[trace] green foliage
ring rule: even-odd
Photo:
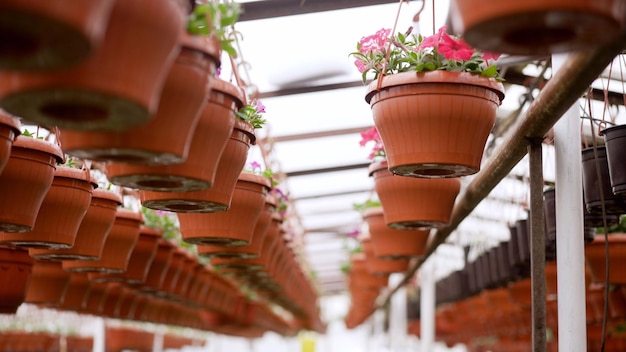
[[[357,211],[361,212],[367,209],[381,206],[381,204],[379,200],[368,199],[363,203],[357,203],[353,204],[353,209]]]
[[[65,160],[65,162],[61,164],[58,165],[62,166],[72,168],[80,169],[82,166],[82,162],[81,162],[78,160],[71,157],[66,157]]]
[[[256,129],[262,128],[266,121],[266,119],[260,114],[265,113],[265,107],[260,101],[256,101],[247,105],[241,109],[237,113],[237,117],[244,121],[249,123]]]
[[[37,134],[36,132],[32,132],[27,129],[23,129],[25,130],[21,132],[21,136],[32,138],[34,138],[42,140],[45,139],[41,136],[37,136]]]
[[[215,0],[207,3],[197,5],[187,21],[187,29],[188,33],[196,35],[212,35],[220,40],[222,50],[232,57],[237,57],[237,52],[233,45],[234,39],[230,38],[228,28],[234,25],[242,12],[240,4],[232,1],[219,1]]]
[[[611,226],[609,226],[608,231],[608,233],[626,233],[626,216],[622,216],[618,224]],[[596,228],[596,233],[598,234],[602,234],[604,233],[604,229],[603,227],[600,227]]]
[[[174,213],[142,207],[142,212],[144,216],[144,224],[149,227],[162,230],[164,238],[178,241],[183,248],[187,243],[181,240],[181,235],[177,218]]]

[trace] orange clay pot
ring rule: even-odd
[[[493,79],[469,73],[437,70],[428,72],[405,72],[383,77],[381,83],[377,80],[369,84],[366,100],[371,106],[374,121],[384,145],[390,171],[396,175],[421,177],[457,177],[476,173],[479,169],[486,141],[495,123],[497,109],[504,97],[504,90],[502,84]]]

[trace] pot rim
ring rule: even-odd
[[[495,79],[466,72],[449,71],[441,70],[416,72],[414,71],[398,73],[381,77],[383,78],[379,90],[378,85],[379,79],[374,80],[368,84],[365,99],[368,104],[375,95],[383,89],[395,86],[425,83],[442,83],[461,84],[481,86],[490,90],[497,94],[501,103],[505,96],[503,84]]]
[[[63,153],[61,149],[58,145],[44,140],[26,136],[20,135],[14,140],[13,147],[35,150],[50,154],[56,158],[57,163],[63,163]]]

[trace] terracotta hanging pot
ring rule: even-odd
[[[121,196],[116,192],[100,189],[95,189],[92,194],[91,201],[86,213],[81,222],[77,232],[74,244],[71,248],[63,249],[46,249],[30,248],[30,255],[36,259],[63,260],[95,260],[100,258],[104,244],[115,220],[116,211],[121,202]]]
[[[208,257],[239,258],[246,259],[257,258],[260,254],[265,237],[269,229],[276,206],[275,199],[270,192],[266,197],[264,209],[255,225],[252,238],[250,244],[243,246],[198,245],[197,247],[198,255]]]
[[[158,249],[158,241],[162,236],[162,230],[156,229],[141,225],[139,231],[139,236],[136,243],[131,252],[126,269],[123,273],[89,273],[89,279],[98,282],[122,282],[128,284],[142,284],[145,280],[149,269]]]
[[[0,243],[10,244],[32,248],[57,249],[71,248],[74,244],[77,233],[82,220],[85,215],[90,204],[93,190],[98,185],[87,170],[58,166],[55,171],[52,184],[45,197],[40,209],[33,229],[29,232],[15,233],[0,233]]]
[[[255,226],[264,208],[265,198],[271,187],[270,181],[266,177],[245,172],[242,172],[238,179],[233,193],[231,205],[227,211],[214,213],[178,213],[183,241],[194,244],[213,244],[233,246],[239,246],[248,245],[252,238]]]
[[[26,249],[4,246],[0,246],[0,313],[5,314],[15,314],[18,308],[24,301],[31,276],[34,261],[28,254]]]
[[[18,136],[11,149],[11,155],[7,164],[0,177],[0,232],[23,232],[32,230],[38,213],[45,197],[52,184],[57,163],[62,161],[63,154],[60,148],[56,145],[43,140],[22,136]]]
[[[254,275],[253,272],[264,271],[266,276],[271,264],[275,248],[282,239],[280,235],[280,226],[283,221],[283,217],[275,211],[272,215],[269,227],[263,239],[258,257],[254,258],[230,258],[215,256],[211,257],[211,264],[215,267],[221,270],[232,270],[236,272],[244,272],[250,275]],[[202,246],[198,246],[199,255],[201,254]]]
[[[79,311],[84,308],[87,295],[89,291],[90,283],[87,273],[72,272],[70,274],[70,278],[68,286],[62,301],[57,305],[56,309],[71,311]]]
[[[106,167],[107,177],[112,183],[137,189],[137,184],[144,176],[141,168],[127,169],[119,163],[160,165],[181,163],[187,158],[193,135],[208,97],[210,87],[218,62],[218,51],[217,43],[209,42],[203,51],[197,46],[191,46],[191,38],[186,35],[182,41],[182,48],[168,74],[161,93],[157,111],[148,122],[123,131],[85,131],[62,129],[60,135],[61,143],[65,152],[83,159],[114,162]]]
[[[107,165],[107,175],[112,183],[132,188],[150,191],[171,192],[183,192],[204,190],[214,183],[219,160],[233,131],[237,112],[243,105],[243,94],[240,89],[229,83],[219,79],[214,79],[208,101],[202,110],[199,121],[192,136],[188,154],[184,162],[173,165],[158,166],[112,163]],[[171,114],[166,114],[167,121],[171,121]],[[188,105],[188,98],[180,101]],[[175,114],[180,117],[180,110]]]
[[[155,255],[148,270],[145,281],[143,283],[139,288],[142,292],[155,293],[159,291],[162,286],[166,274],[169,269],[172,258],[174,254],[175,245],[166,239],[159,239]]]
[[[181,277],[185,263],[189,255],[187,251],[179,247],[175,247],[167,270],[160,286],[156,294],[163,297],[173,297],[173,293],[177,286]]]
[[[383,208],[381,207],[375,207],[364,210],[363,219],[367,222],[374,249],[376,256],[385,258],[404,257],[418,257],[424,255],[427,242],[430,230],[399,230],[387,226],[385,222]]]
[[[363,252],[366,256],[366,261],[369,272],[375,275],[382,275],[407,271],[409,263],[409,258],[403,258],[383,259],[375,255],[372,240],[368,238],[361,240],[363,248]]]
[[[237,180],[245,164],[250,146],[256,139],[252,125],[239,119],[236,119],[232,134],[226,145],[218,164],[214,182],[211,187],[201,191],[175,192],[140,191],[140,196],[143,207],[181,213],[200,213],[225,211],[229,208]]]
[[[168,72],[179,50],[178,42],[183,24],[183,12],[179,5],[170,0],[127,0],[114,2],[103,41],[94,53],[81,63],[70,68],[43,72],[4,72],[0,75],[2,83],[0,87],[0,106],[14,115],[42,125],[84,130],[123,130],[147,122],[156,111],[163,86]],[[156,32],[160,40],[153,40]],[[62,12],[68,11],[65,5]]]
[[[15,139],[21,134],[20,127],[21,125],[19,119],[11,116],[7,114],[0,109],[0,175],[9,159],[11,152],[11,148]]]
[[[602,214],[602,203],[604,203],[606,214],[622,214],[626,213],[626,201],[621,194],[614,194],[611,187],[611,182],[606,147],[604,146],[597,146],[584,149],[582,152],[582,168],[583,190],[584,200],[587,212],[593,214]],[[596,166],[599,166],[600,180],[598,178],[598,172]],[[594,159],[597,153],[598,160]]]
[[[596,47],[611,40],[622,29],[624,8],[622,1],[606,0],[589,2],[584,0],[553,0],[549,1],[535,0],[520,2],[481,1],[477,0],[455,0],[450,3],[450,12],[454,29],[462,33],[465,40],[471,45],[482,50],[517,55],[531,55],[567,52]]]
[[[387,286],[388,280],[388,275],[374,275],[370,273],[367,266],[366,257],[364,253],[359,253],[357,254],[351,254],[350,261],[351,265],[349,274],[350,284],[357,287],[370,288],[379,288]]]
[[[626,284],[626,273],[621,269],[626,263],[626,234],[618,233],[612,233],[608,235],[609,271],[609,279],[606,283],[605,250],[605,240],[604,235],[597,235],[593,241],[585,246],[585,259],[591,275],[591,279],[596,283],[603,283],[615,285],[621,285]]]
[[[366,100],[371,106],[374,122],[384,144],[389,168],[392,173],[404,176],[425,177],[457,177],[475,173],[479,170],[485,144],[495,122],[497,109],[504,98],[504,90],[502,84],[493,79],[463,72],[439,71],[425,72],[406,72],[383,77],[379,88],[377,80],[369,85]]]
[[[398,229],[425,229],[444,225],[449,222],[454,202],[460,190],[460,180],[456,178],[445,178],[433,179],[396,176],[388,170],[386,161],[371,163],[369,168],[370,174],[374,179],[376,192],[384,209],[386,225]]]
[[[79,63],[88,58],[99,46],[105,32],[110,12],[114,3],[114,0],[89,0],[76,3],[65,0],[53,0],[42,3],[35,0],[7,0],[0,3],[0,41],[5,44],[0,57],[0,68],[7,70],[33,70],[65,68]]]
[[[55,306],[62,302],[70,281],[70,273],[63,270],[61,262],[53,261],[35,261],[25,300],[25,302],[47,306]]]
[[[126,270],[131,253],[139,238],[139,230],[143,220],[141,213],[122,208],[117,209],[115,221],[106,239],[100,259],[96,260],[75,260],[63,261],[63,269],[70,271],[88,272],[119,273]]]
[[[617,195],[621,195],[626,193],[626,169],[624,166],[624,162],[626,158],[623,152],[624,148],[626,148],[626,125],[619,125],[602,130],[602,133],[605,137],[606,159],[607,159],[611,186],[613,193]]]

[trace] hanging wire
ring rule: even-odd
[[[593,124],[593,116],[591,110],[591,94],[588,94],[587,102],[589,110],[590,126],[592,138],[592,144],[596,173],[598,191],[600,198],[602,219],[603,225],[605,244],[605,280],[603,313],[602,324],[601,347],[600,351],[604,351],[606,335],[607,314],[608,310],[609,284],[608,286],[610,264],[609,260],[608,241],[608,227],[605,200],[603,190],[603,184],[597,147],[597,139]],[[603,120],[599,123],[604,123],[604,112],[603,115]],[[609,96],[605,93],[605,99]],[[609,77],[610,75],[611,69],[609,72]]]

